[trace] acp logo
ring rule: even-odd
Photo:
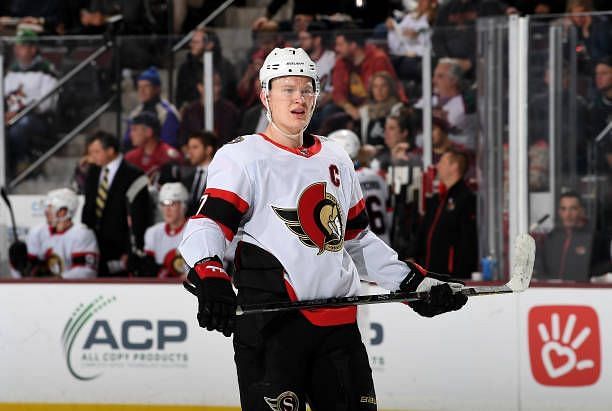
[[[531,370],[536,381],[543,385],[550,386],[585,386],[594,384],[600,377],[601,361],[600,334],[597,313],[589,306],[552,305],[550,306],[536,306],[531,309],[528,316],[528,332]]]
[[[140,319],[108,320],[100,317],[100,312],[108,306],[116,302],[116,298],[99,296],[87,304],[80,303],[72,313],[63,330],[61,339],[68,370],[77,379],[83,381],[93,380],[101,375],[103,370],[132,367],[141,369],[162,368],[185,368],[188,363],[188,354],[177,350],[176,344],[168,347],[169,343],[183,343],[187,337],[187,324],[180,320],[158,320]]]

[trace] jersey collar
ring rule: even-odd
[[[316,136],[311,134],[304,136],[305,140],[310,140],[305,142],[305,144],[297,148],[288,147],[279,143],[274,141],[267,136],[263,133],[257,133],[266,141],[284,150],[300,156],[308,158],[320,152],[322,146],[320,139]]]
[[[174,236],[180,233],[183,229],[185,225],[186,221],[184,221],[182,225],[175,229],[173,229],[166,223],[164,227],[165,231],[168,236]]]

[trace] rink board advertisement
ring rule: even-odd
[[[230,338],[200,330],[195,319],[196,301],[178,284],[63,284],[47,283],[33,284],[5,283],[0,286],[0,410],[53,409],[69,410],[102,409],[140,410],[151,404],[157,410],[174,409],[227,410],[238,409],[239,400]],[[570,288],[533,288],[520,295],[503,295],[471,298],[466,309],[431,319],[417,317],[409,307],[398,303],[370,306],[362,312],[362,327],[370,356],[380,410],[609,410],[612,403],[610,354],[612,289]]]

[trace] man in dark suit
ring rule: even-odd
[[[147,188],[148,179],[141,170],[125,161],[119,151],[119,141],[115,136],[99,130],[87,140],[87,153],[94,165],[88,171],[85,184],[85,202],[82,214],[82,222],[95,231],[100,250],[99,276],[120,276],[127,275],[126,268],[129,254],[144,249],[144,232],[152,223],[153,208]]]
[[[208,131],[197,131],[189,134],[187,142],[187,148],[189,159],[191,165],[190,169],[186,172],[182,182],[189,191],[189,195],[187,211],[188,216],[194,215],[197,211],[199,205],[200,199],[206,185],[207,172],[208,166],[212,160],[218,146],[218,138],[216,134]]]

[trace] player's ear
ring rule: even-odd
[[[267,96],[266,98],[266,93],[262,88],[259,95],[260,99],[260,100],[266,110],[269,110],[268,105]]]

